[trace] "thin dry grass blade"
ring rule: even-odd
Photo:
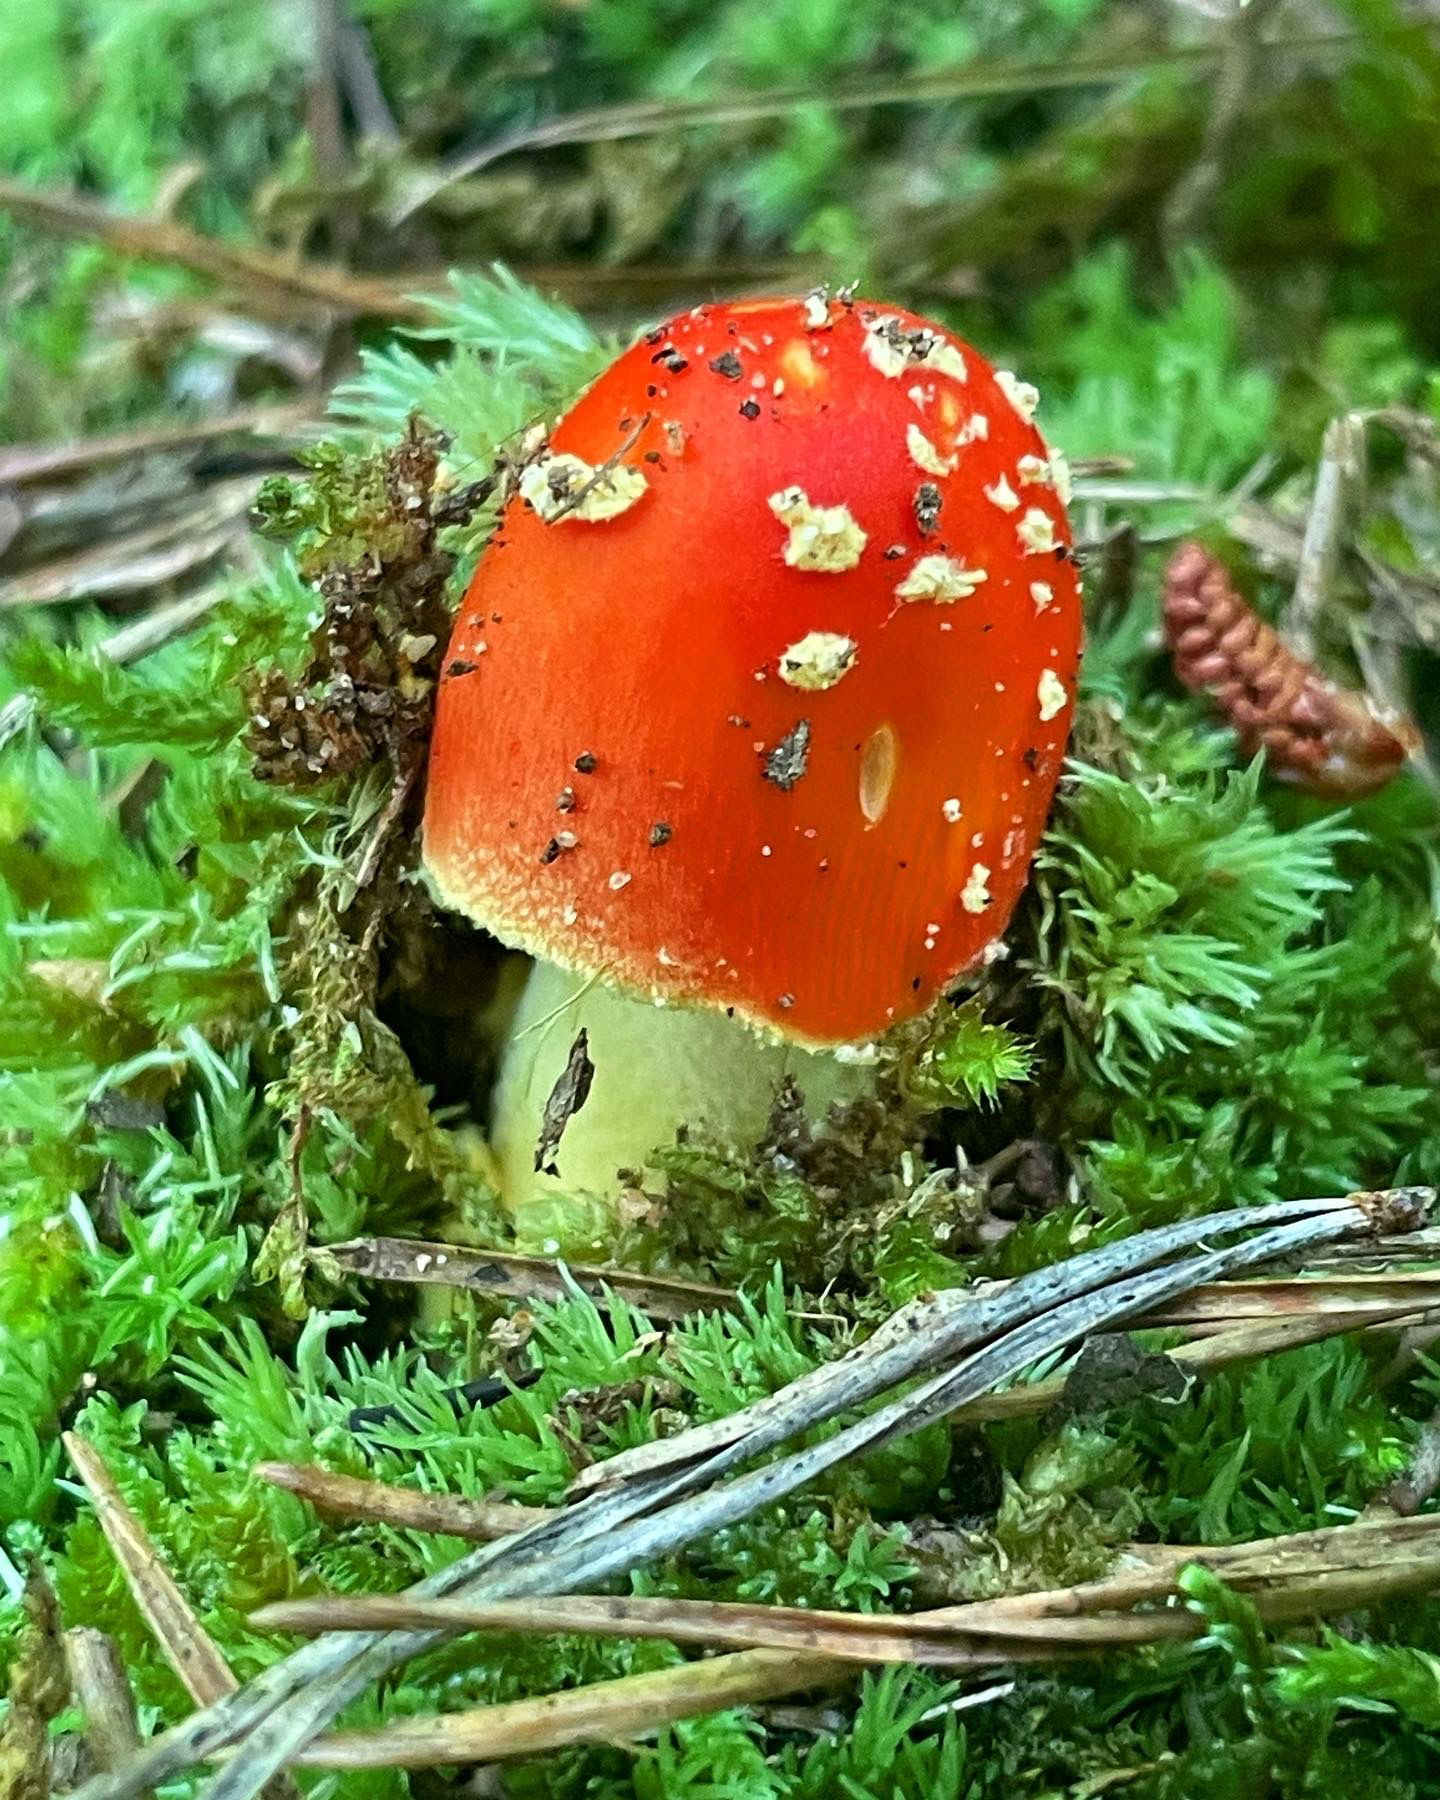
[[[781,115],[817,101],[842,110],[901,104],[919,104],[1078,87],[1107,87],[1137,74],[1209,66],[1221,54],[1219,44],[1142,50],[1089,61],[1073,57],[1060,61],[1000,60],[895,77],[883,77],[832,84],[822,91],[812,87],[782,87],[693,101],[667,100],[632,102],[590,108],[501,135],[459,153],[447,166],[415,180],[391,215],[391,224],[401,223],[450,185],[481,172],[507,155],[577,143],[619,140],[676,130],[745,122]],[[1271,50],[1322,50],[1351,41],[1348,32],[1275,41]]]
[[[737,1306],[740,1298],[734,1289],[694,1281],[580,1264],[562,1264],[555,1259],[445,1243],[389,1237],[369,1237],[327,1246],[318,1254],[343,1271],[379,1281],[466,1288],[492,1297],[555,1301],[573,1297],[576,1287],[603,1305],[612,1293],[658,1321],[675,1321],[702,1310]]]
[[[1143,1324],[1156,1326],[1239,1323],[1248,1318],[1310,1317],[1320,1313],[1341,1315],[1359,1324],[1370,1317],[1388,1317],[1403,1311],[1424,1311],[1440,1305],[1440,1272],[1326,1276],[1285,1280],[1265,1280],[1219,1283],[1201,1287],[1147,1316]]]
[[[454,1536],[471,1541],[488,1542],[552,1518],[554,1509],[425,1492],[333,1473],[311,1464],[261,1463],[253,1470],[260,1478],[307,1501],[320,1510],[352,1518],[361,1518],[402,1528]]]
[[[374,1729],[335,1733],[312,1745],[299,1761],[311,1768],[429,1767],[438,1764],[485,1762],[538,1753],[575,1743],[602,1742],[649,1732],[671,1722],[846,1680],[845,1670],[830,1657],[806,1657],[787,1651],[755,1650],[698,1661],[658,1672],[623,1678],[528,1700]]]
[[[1150,1566],[1081,1587],[1010,1596],[905,1615],[858,1613],[691,1600],[660,1596],[586,1596],[485,1603],[392,1596],[327,1596],[280,1603],[259,1610],[251,1621],[261,1627],[307,1633],[329,1630],[515,1631],[664,1639],[723,1647],[781,1649],[864,1662],[916,1662],[955,1667],[985,1666],[1004,1661],[1047,1659],[1075,1651],[1194,1637],[1204,1622],[1173,1606],[1174,1585],[1181,1569],[1201,1562],[1251,1594],[1261,1616],[1277,1623],[1365,1605],[1392,1594],[1440,1584],[1440,1518],[1427,1531],[1386,1529],[1383,1521],[1228,1547],[1161,1549]],[[1163,1608],[1143,1613],[1120,1609],[1145,1603]]]
[[[869,1663],[912,1661],[966,1667],[1054,1656],[1055,1644],[1028,1649],[975,1644],[958,1624],[931,1631],[928,1614],[882,1615],[652,1597],[574,1597],[479,1604],[416,1600],[398,1596],[330,1596],[277,1603],[252,1614],[252,1622],[262,1627],[308,1634],[327,1630],[416,1629],[548,1632],[665,1640],[724,1647],[783,1649]],[[1046,1621],[1057,1644],[1084,1637],[1097,1620]],[[1026,1636],[1033,1621],[1026,1619],[1017,1635]]]

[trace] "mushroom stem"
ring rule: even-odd
[[[673,1143],[682,1126],[719,1143],[743,1149],[760,1141],[782,1079],[794,1078],[813,1117],[867,1090],[873,1078],[869,1067],[781,1042],[717,1011],[659,1006],[541,960],[532,968],[503,1054],[492,1108],[491,1135],[506,1201],[521,1239],[573,1244],[588,1233],[606,1233],[621,1170],[643,1171],[656,1150]],[[575,1040],[583,1028],[595,1074],[586,1103],[569,1118],[553,1158],[555,1175],[533,1168],[547,1102],[567,1067]]]

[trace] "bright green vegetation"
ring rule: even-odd
[[[917,1290],[1048,1262],[1086,1241],[1230,1204],[1435,1179],[1440,1153],[1437,809],[1416,775],[1345,811],[1279,788],[1171,678],[1153,637],[1164,544],[1143,547],[1131,594],[1093,593],[1077,754],[1006,960],[900,1064],[897,1107],[857,1112],[837,1151],[786,1138],[735,1159],[686,1143],[667,1156],[674,1199],[615,1234],[582,1205],[555,1227],[566,1252],[743,1286],[743,1305],[651,1335],[643,1317],[576,1297],[534,1309],[533,1335],[511,1359],[541,1379],[490,1409],[458,1411],[447,1390],[495,1368],[497,1304],[426,1322],[405,1291],[338,1279],[314,1250],[365,1233],[454,1230],[501,1241],[476,1125],[488,1056],[482,1024],[464,1039],[473,1085],[456,1079],[437,958],[462,953],[481,1002],[501,978],[498,954],[430,909],[402,843],[364,889],[354,879],[388,799],[391,764],[366,743],[336,780],[256,779],[256,708],[306,675],[320,576],[379,552],[378,631],[402,634],[417,544],[392,492],[412,411],[446,434],[453,483],[483,475],[499,443],[573,394],[635,321],[590,323],[507,276],[466,275],[435,303],[434,331],[372,342],[305,479],[266,487],[264,568],[193,632],[126,669],[95,650],[114,624],[97,610],[5,619],[0,701],[18,694],[0,761],[0,1628],[13,1651],[25,1559],[44,1562],[69,1622],[101,1625],[121,1644],[149,1726],[185,1708],[65,1467],[57,1432],[73,1424],[97,1445],[238,1674],[276,1653],[245,1618],[261,1602],[319,1589],[392,1591],[458,1553],[456,1542],[328,1521],[248,1473],[277,1458],[463,1494],[558,1500],[581,1461],[729,1411],[826,1359]],[[1050,166],[1012,107],[972,138],[955,101],[931,114],[934,230],[972,231],[977,259],[1027,279],[980,302],[925,301],[1042,383],[1042,425],[1073,456],[1126,455],[1137,479],[1183,490],[1134,513],[1144,533],[1221,532],[1218,498],[1272,454],[1265,495],[1300,502],[1326,418],[1346,405],[1431,404],[1440,352],[1419,297],[1436,289],[1422,119],[1440,64],[1394,17],[1352,4],[1367,45],[1324,84],[1265,92],[1266,145],[1227,194],[1211,248],[1160,268],[1148,241],[1116,242],[1098,205],[1068,268],[1000,232],[1006,194],[1057,209],[1123,175],[1084,136],[1150,128],[1156,156],[1195,143],[1184,80],[1154,78],[1083,121],[1070,98],[1043,102],[1068,149]],[[819,1739],[734,1712],[675,1727],[639,1747],[574,1749],[507,1769],[507,1794],[624,1800],[873,1800],[1097,1793],[1118,1769],[1141,1800],[1276,1794],[1407,1800],[1440,1792],[1440,1611],[1428,1600],[1378,1606],[1337,1632],[1267,1632],[1237,1598],[1199,1576],[1186,1597],[1209,1621],[1203,1642],[1021,1672],[983,1706],[949,1711],[963,1686],[920,1671],[877,1674],[834,1700],[847,1725]],[[1216,1543],[1343,1521],[1395,1473],[1440,1390],[1433,1364],[1391,1368],[1392,1343],[1355,1336],[1224,1371],[1177,1406],[1142,1400],[1087,1418],[928,1433],[633,1579],[637,1591],[859,1607],[1083,1579],[1130,1537]],[[981,57],[1115,52],[1116,21],[1082,2],[1033,7],[1015,31],[874,5],[408,7],[357,5],[398,97],[477,83],[487,132],[595,98],[678,93],[698,67],[756,86]],[[0,158],[36,177],[88,174],[117,199],[144,202],[205,111],[213,155],[196,223],[236,230],[251,173],[290,127],[303,71],[263,8],[88,0],[83,53],[58,0],[25,0],[0,18],[0,48],[30,71],[0,125]],[[919,127],[815,103],[723,142],[681,135],[589,149],[571,173],[607,196],[586,254],[769,254],[805,245],[926,290],[878,222]],[[86,295],[113,267],[94,250],[39,251],[17,232],[0,256],[47,258],[45,290],[19,310],[3,370],[15,434],[140,416],[161,397],[140,383],[80,380]],[[471,1637],[414,1663],[357,1720],[507,1699],[681,1660],[665,1644]],[[1384,449],[1367,506],[1366,542],[1407,570],[1435,571],[1435,482]],[[1045,1143],[1052,1180],[997,1243],[978,1233],[987,1196],[942,1174],[1029,1138]],[[1282,212],[1304,176],[1319,185],[1285,285],[1263,266],[1264,211]],[[313,1788],[354,1800],[440,1792],[428,1779],[378,1773]],[[512,254],[552,253],[560,225],[508,243],[482,205],[474,242]],[[952,1567],[920,1553],[917,1519],[969,1534]],[[724,196],[742,221],[730,236],[674,223],[682,199],[709,217]],[[484,516],[440,534],[459,582],[483,535]],[[103,96],[74,130],[76,58]],[[498,60],[516,71],[502,98],[473,74]],[[355,1430],[351,1409],[390,1405],[390,1424]],[[157,85],[157,42],[189,73]],[[1286,582],[1255,577],[1254,593],[1273,612]],[[824,1290],[834,1323],[799,1320]],[[679,195],[651,221],[636,196]],[[1341,627],[1325,645],[1349,676]]]

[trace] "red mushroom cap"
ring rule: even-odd
[[[863,1039],[921,1011],[1004,932],[1049,809],[1069,727],[1080,637],[1079,593],[1064,508],[1065,471],[1031,423],[1035,392],[932,324],[897,308],[816,296],[701,306],[649,334],[612,364],[558,424],[547,448],[525,471],[460,609],[439,695],[425,827],[425,856],[442,897],[510,944],[656,997],[723,1008],[813,1045]]]

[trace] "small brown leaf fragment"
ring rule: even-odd
[[[553,1176],[559,1174],[555,1159],[563,1135],[572,1117],[582,1109],[589,1097],[594,1076],[594,1065],[588,1054],[588,1032],[582,1028],[572,1045],[566,1065],[546,1102],[534,1160],[534,1170]]]
[[[119,1089],[108,1089],[85,1103],[88,1121],[104,1131],[136,1132],[149,1130],[163,1124],[165,1115],[163,1106],[148,1098],[131,1094]]]
[[[1365,694],[1338,686],[1290,648],[1236,591],[1223,564],[1196,542],[1185,542],[1172,560],[1166,574],[1163,606],[1165,629],[1177,677],[1189,689],[1211,693],[1234,728],[1246,756],[1263,749],[1273,773],[1281,779],[1333,798],[1354,799],[1377,791],[1396,774],[1419,741],[1414,726],[1403,718],[1381,714]]]
[[[289,1196],[269,1226],[252,1265],[252,1278],[258,1283],[276,1282],[279,1290],[281,1306],[287,1317],[299,1320],[307,1319],[310,1309],[305,1290],[305,1278],[309,1264],[309,1217],[303,1193],[297,1188]]]
[[[1058,1410],[1064,1415],[1102,1412],[1146,1395],[1173,1403],[1184,1399],[1194,1379],[1168,1354],[1143,1351],[1133,1338],[1124,1334],[1104,1334],[1087,1340],[1068,1374]]]

